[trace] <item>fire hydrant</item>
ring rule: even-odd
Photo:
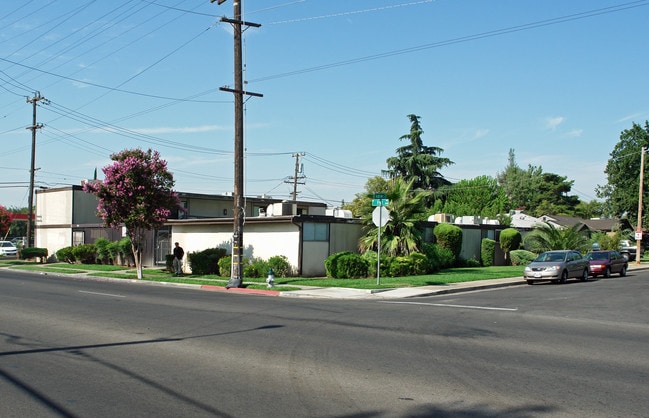
[[[268,276],[266,280],[267,286],[270,288],[274,287],[275,277],[274,278],[274,273],[272,268],[270,268],[268,272]]]

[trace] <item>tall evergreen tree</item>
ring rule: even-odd
[[[627,216],[634,224],[637,220],[638,210],[639,182],[641,171],[641,151],[649,146],[649,122],[645,121],[644,126],[634,123],[631,128],[621,132],[619,141],[610,153],[610,158],[604,171],[607,176],[607,184],[597,186],[597,197],[606,199],[607,208],[618,217]],[[647,213],[647,205],[643,205],[643,225],[649,225],[649,213]],[[645,157],[645,172],[641,175],[645,176],[644,189],[647,189],[646,175],[649,164]],[[643,191],[643,204],[648,203],[647,193]]]
[[[439,171],[442,168],[454,164],[450,159],[438,156],[444,151],[441,147],[425,146],[421,137],[423,133],[419,120],[421,117],[411,114],[407,116],[411,122],[410,133],[404,135],[399,138],[402,141],[409,141],[408,144],[396,149],[396,156],[386,159],[388,169],[383,171],[391,178],[403,177],[407,183],[412,181],[412,189],[435,190],[441,186],[450,184],[450,182],[443,177]]]

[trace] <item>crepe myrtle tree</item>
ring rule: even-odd
[[[97,208],[98,214],[103,220],[104,226],[118,228],[124,225],[131,242],[132,250],[136,266],[138,279],[142,279],[142,254],[145,233],[163,225],[172,210],[180,205],[177,194],[172,190],[174,183],[173,176],[167,169],[167,162],[160,159],[159,153],[150,149],[143,151],[139,149],[127,149],[110,156],[114,163],[101,169],[106,177],[102,182],[97,180],[84,183],[84,190],[97,196],[99,202]]]
[[[12,221],[12,215],[5,207],[0,205],[0,238],[5,239],[7,234],[9,231]]]

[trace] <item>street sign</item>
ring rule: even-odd
[[[386,199],[387,197],[386,193],[374,193],[373,198],[376,199]]]
[[[389,202],[389,200],[388,199],[380,198],[376,198],[372,200],[372,206],[374,207],[381,206],[387,206]]]
[[[390,213],[388,209],[384,206],[379,206],[374,209],[372,215],[372,219],[375,226],[380,227],[385,226],[389,222],[390,218]]]

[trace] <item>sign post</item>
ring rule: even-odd
[[[375,208],[372,214],[373,223],[378,227],[377,256],[377,285],[380,285],[380,276],[381,232],[381,228],[387,224],[389,220],[390,214],[389,210],[385,207],[389,202],[384,193],[375,193],[372,203]]]

